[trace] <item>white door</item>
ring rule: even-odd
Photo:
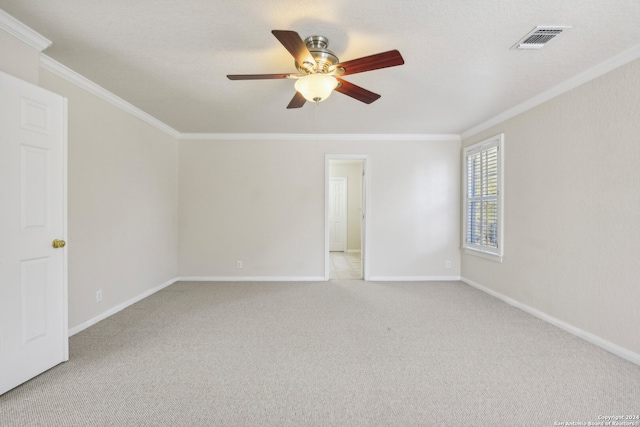
[[[329,251],[346,251],[347,245],[347,214],[346,209],[347,181],[345,177],[330,179],[329,200]]]
[[[0,252],[0,395],[50,368],[68,359],[68,333],[67,318],[66,247],[54,248],[53,241],[57,238],[59,247],[66,238],[66,99],[60,96],[0,72],[0,232],[1,238]]]

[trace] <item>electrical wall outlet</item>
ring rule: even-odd
[[[97,290],[96,293],[96,302],[101,302],[103,297],[102,290]]]
[[[450,269],[451,267],[451,262],[450,260],[446,260],[445,263],[445,268]]]
[[[238,260],[236,266],[238,269],[242,269],[243,267],[243,262],[240,260]]]

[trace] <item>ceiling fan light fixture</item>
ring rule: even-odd
[[[317,103],[326,100],[331,94],[338,84],[338,80],[334,76],[320,73],[315,73],[304,76],[298,79],[295,83],[295,89],[308,101]]]

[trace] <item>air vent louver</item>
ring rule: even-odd
[[[546,45],[550,41],[571,27],[569,26],[539,26],[525,36],[512,47],[512,49],[540,49]]]

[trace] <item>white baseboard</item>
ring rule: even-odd
[[[177,277],[156,287],[144,292],[130,300],[116,306],[97,316],[74,327],[69,329],[69,337],[74,335],[107,318],[114,314],[155,293],[171,285],[177,281]]]
[[[371,281],[378,281],[382,282],[399,281],[460,281],[462,277],[458,276],[371,276],[366,280]]]
[[[576,327],[539,310],[515,300],[505,295],[490,289],[462,276],[461,281],[475,288],[499,299],[538,318],[564,330],[618,356],[635,364],[640,366],[640,354],[636,353],[593,334]]]
[[[293,276],[184,276],[176,278],[176,281],[206,281],[219,282],[223,281],[236,282],[269,282],[278,281],[289,282],[298,281],[302,282],[319,281],[326,281],[325,276],[303,276],[299,277]]]

